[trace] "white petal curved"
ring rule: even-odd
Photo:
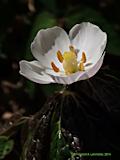
[[[55,83],[64,84],[71,84],[78,81],[88,79],[95,75],[99,70],[102,65],[104,57],[105,54],[101,56],[101,57],[97,62],[97,63],[92,65],[89,69],[85,71],[81,71],[80,73],[80,71],[75,73],[68,76],[64,74],[65,75],[54,74],[54,71],[53,73],[51,72],[47,72],[49,75],[50,73],[50,75],[55,82]]]
[[[29,62],[24,60],[20,62],[20,74],[33,81],[34,82],[42,84],[56,83],[63,84],[71,84],[77,81],[84,80],[90,78],[96,74],[100,68],[103,62],[104,56],[106,54],[103,54],[106,44],[107,40],[107,36],[105,32],[104,32],[97,26],[87,22],[75,25],[70,31],[69,36],[69,38],[66,32],[61,28],[60,27],[56,27],[45,29],[39,31],[31,45],[31,49],[33,54],[33,56],[38,60],[36,61]],[[63,54],[65,51],[69,51],[69,45],[72,44],[78,52],[78,63],[82,56],[82,52],[85,52],[87,60],[85,64],[85,71],[79,71],[75,73],[68,75],[65,74],[62,64],[58,61],[56,53],[59,49]],[[60,69],[60,72],[56,73],[51,67],[51,62],[54,62],[56,66]]]
[[[102,55],[102,54],[104,51],[106,44],[107,40],[107,36],[105,32],[104,32],[97,26],[88,22],[84,22],[80,24],[76,24],[70,31],[69,34],[71,42],[79,51],[78,56],[78,61],[79,59],[80,61],[83,50],[86,54],[87,60],[93,62],[91,63],[96,63]]]
[[[97,63],[93,65],[95,66],[93,66],[88,70],[86,72],[86,77],[87,77],[91,78],[93,76],[98,72],[101,67],[102,66],[105,54],[105,52],[97,62]],[[88,78],[86,78],[86,79],[87,79]]]
[[[59,49],[62,53],[65,51],[69,50],[70,41],[68,36],[67,34],[62,28],[55,26],[56,27],[45,29],[43,29],[38,32],[34,40],[31,45],[31,47],[32,53],[35,58],[40,61],[42,65],[47,67],[50,68],[51,68],[51,61],[55,62],[58,67],[60,67],[60,69],[62,69],[62,65],[61,64],[58,60],[56,54]]]
[[[62,74],[62,76],[58,75],[50,75],[55,82],[55,83],[62,84],[71,84],[77,81],[79,80],[77,79],[82,79],[82,76],[83,78],[85,73],[83,72],[77,72],[68,76],[66,75],[63,76]]]
[[[30,62],[23,60],[21,61],[20,62],[20,74],[32,81],[37,83],[44,84],[54,83],[53,79],[49,76],[50,75],[45,74],[44,70],[38,61],[34,61]]]

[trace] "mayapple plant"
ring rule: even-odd
[[[87,132],[90,128],[89,121],[89,117],[85,108],[90,107],[93,105],[94,111],[98,113],[101,108],[94,107],[95,103],[91,102],[91,95],[90,91],[92,87],[91,86],[89,80],[92,77],[98,72],[102,65],[105,54],[105,50],[107,39],[106,33],[102,31],[99,27],[91,23],[87,22],[80,23],[82,24],[77,24],[70,30],[69,35],[61,28],[56,26],[51,28],[45,29],[40,30],[37,34],[31,45],[31,49],[32,53],[36,60],[29,62],[25,60],[20,61],[20,74],[32,81],[41,84],[57,83],[67,87],[56,95],[56,94],[45,104],[44,109],[40,111],[39,120],[35,128],[35,132],[34,132],[28,147],[27,151],[25,152],[24,159],[39,160],[83,160],[82,151],[91,151],[86,146],[90,144],[92,149],[92,143],[86,141],[86,136],[89,140],[90,135],[95,135]],[[76,87],[78,92],[74,91]]]

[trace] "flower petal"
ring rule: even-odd
[[[101,66],[103,62],[104,56],[106,54],[102,55],[100,59],[98,60],[96,64],[92,65],[93,66],[89,68],[89,69],[85,71],[81,71],[80,73],[80,71],[75,73],[68,76],[66,75],[54,74],[54,71],[53,73],[48,71],[47,70],[48,75],[49,73],[50,75],[55,82],[55,83],[64,84],[71,84],[78,81],[88,79],[95,75],[97,73]]]
[[[107,36],[105,32],[104,32],[97,26],[88,22],[83,22],[85,23],[78,24],[76,25],[71,29],[69,34],[71,42],[79,51],[78,56],[78,62],[81,58],[82,52],[85,52],[86,54],[87,60],[92,62],[96,63],[102,55],[102,54],[104,51],[106,44],[107,40]]]
[[[82,78],[83,75],[84,77],[84,72],[77,72],[75,73],[74,73],[68,76],[66,75],[63,76],[62,74],[62,76],[58,75],[51,75],[51,76],[55,82],[55,83],[64,84],[71,84],[77,81],[78,81],[78,79]]]
[[[93,76],[98,72],[102,65],[104,58],[105,54],[105,52],[97,62],[98,63],[94,64],[95,65],[91,67],[91,68],[86,71],[86,77],[92,78],[91,77]]]
[[[44,84],[54,83],[53,79],[49,76],[50,75],[45,74],[44,70],[38,61],[34,61],[30,62],[23,60],[21,61],[20,62],[20,74],[32,81],[37,83]]]
[[[32,53],[35,58],[40,61],[42,65],[47,67],[50,68],[51,68],[51,61],[54,61],[56,65],[62,69],[62,66],[60,62],[58,61],[57,56],[56,54],[59,49],[62,53],[65,51],[69,50],[70,41],[68,36],[67,34],[62,28],[55,26],[56,27],[45,29],[43,29],[38,32],[34,40],[31,45],[31,47]]]

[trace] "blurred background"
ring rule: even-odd
[[[19,75],[19,61],[23,59],[30,60],[34,59],[31,54],[30,45],[39,29],[51,27],[57,25],[63,27],[68,32],[72,26],[78,23],[85,21],[89,21],[96,24],[101,27],[103,31],[107,32],[108,35],[107,52],[105,59],[105,63],[110,67],[114,69],[119,70],[120,43],[120,10],[119,8],[120,4],[120,0],[59,0],[61,1],[53,0],[0,0],[0,116],[3,120],[7,118],[9,119],[14,113],[18,113],[21,115],[25,114],[26,115],[32,114],[39,110],[46,99],[47,95],[52,95],[54,91],[59,90],[61,86],[55,85],[38,85],[31,82],[23,77]]]
[[[10,124],[7,123],[10,118],[14,116],[13,121],[22,116],[32,115],[38,111],[44,103],[47,97],[53,94],[53,92],[58,90],[62,87],[56,84],[44,85],[39,85],[32,82],[19,75],[19,61],[23,59],[30,60],[34,59],[31,53],[30,45],[39,29],[51,27],[56,25],[64,28],[68,32],[73,25],[80,23],[84,21],[88,21],[97,25],[104,31],[108,33],[108,41],[106,51],[106,55],[104,63],[107,67],[110,67],[111,71],[116,73],[119,77],[120,57],[120,1],[118,0],[54,0],[0,0],[0,132],[3,132]]]

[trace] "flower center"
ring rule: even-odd
[[[63,56],[61,52],[62,51],[58,51],[57,53],[57,57],[60,63],[62,63],[63,67],[64,70],[66,75],[68,75],[74,73],[78,71],[84,71],[85,69],[84,64],[86,61],[86,56],[85,52],[82,52],[82,57],[79,63],[77,60],[77,52],[73,46],[69,46],[69,48],[70,50],[63,53]],[[59,72],[60,70],[55,64],[54,62],[51,62],[52,69],[56,72]]]

